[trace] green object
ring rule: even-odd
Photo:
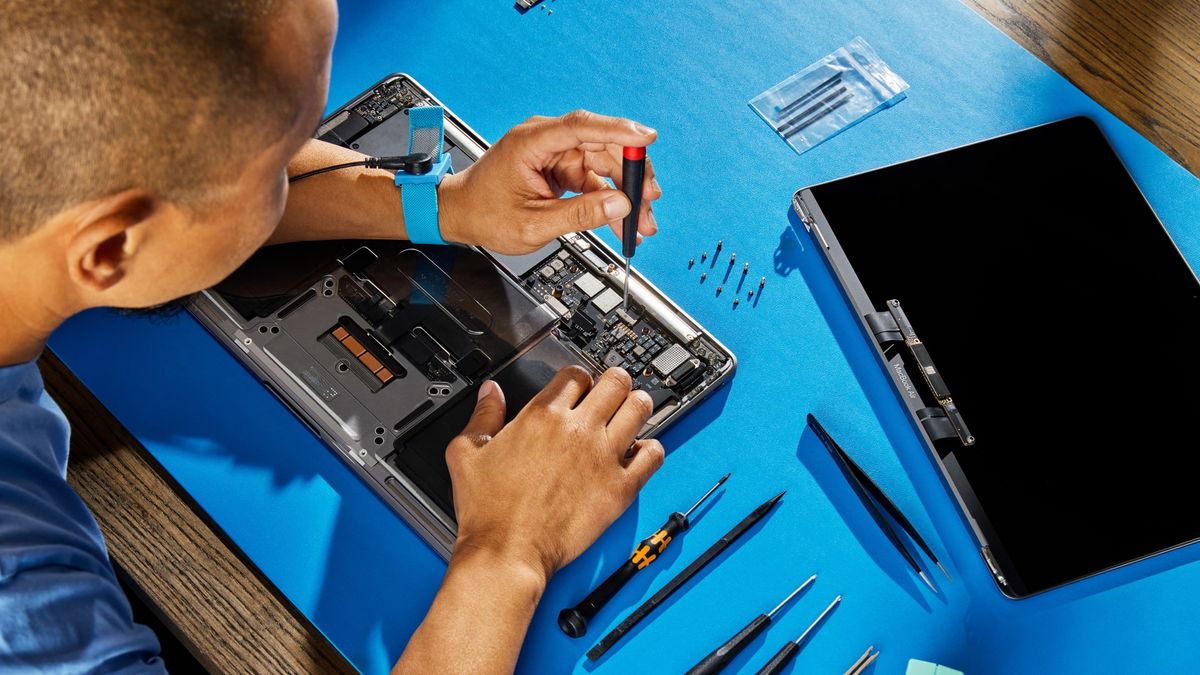
[[[957,670],[944,666],[929,662],[916,659],[910,659],[905,675],[963,675],[962,671]]]

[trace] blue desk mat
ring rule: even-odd
[[[682,670],[815,571],[821,575],[734,664],[750,673],[840,593],[845,599],[798,657],[796,671],[841,672],[870,644],[883,651],[874,672],[897,673],[913,657],[975,672],[1093,672],[1174,671],[1197,656],[1200,547],[1187,547],[1026,601],[1007,601],[994,587],[946,488],[908,423],[807,236],[793,234],[788,198],[796,188],[1079,113],[1098,120],[1193,266],[1200,262],[1200,191],[1195,178],[964,6],[952,0],[895,3],[884,0],[738,3],[552,1],[521,16],[507,1],[344,2],[329,100],[339,104],[391,71],[409,71],[492,141],[530,114],[558,114],[578,107],[635,117],[661,131],[651,154],[667,196],[655,207],[662,230],[639,250],[637,266],[737,353],[742,364],[734,380],[663,437],[669,459],[635,504],[591,549],[552,582],[530,629],[518,669],[522,672]],[[292,602],[360,669],[382,674],[399,655],[435,592],[445,566],[416,536],[188,316],[145,320],[97,310],[73,319],[54,335],[50,345]],[[801,157],[792,152],[745,104],[749,98],[860,34],[912,85],[907,99]],[[807,411],[816,413],[913,520],[955,575],[938,596],[925,589],[878,533],[803,422]],[[676,546],[601,612],[585,640],[569,640],[554,627],[557,611],[578,599],[671,511],[685,506],[725,471],[734,472],[724,493]],[[763,499],[786,487],[787,495],[775,513],[597,666],[582,655],[609,628]],[[734,310],[731,291],[714,298],[714,272],[702,286],[686,261],[714,248],[717,237],[767,283],[763,292]]]

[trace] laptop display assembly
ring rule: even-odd
[[[794,195],[793,207],[840,286],[844,296],[954,494],[1001,591],[1014,598],[1023,597],[1200,539],[1200,516],[1193,497],[1198,466],[1191,420],[1200,408],[1200,363],[1194,346],[1200,331],[1200,284],[1096,125],[1085,118],[1073,118],[801,190]]]
[[[416,246],[404,241],[342,241],[297,243],[264,248],[221,284],[194,297],[188,310],[413,527],[443,557],[448,559],[455,537],[453,497],[443,454],[450,440],[461,431],[474,408],[476,388],[486,379],[495,379],[505,391],[509,420],[563,367],[576,364],[597,375],[608,367],[623,367],[654,401],[654,412],[638,437],[655,437],[733,375],[737,363],[732,353],[636,271],[630,273],[630,308],[622,309],[623,260],[593,233],[562,236],[530,255],[508,256],[461,246]],[[403,155],[408,145],[408,108],[443,104],[408,75],[391,75],[327,117],[316,132],[320,139],[378,156]],[[446,108],[445,147],[459,172],[482,155],[488,144]]]

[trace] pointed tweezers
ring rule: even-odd
[[[879,527],[922,580],[936,593],[936,589],[907,548],[900,540],[894,529],[881,512],[880,507],[898,524],[950,581],[950,576],[915,528],[883,491],[842,449],[830,436],[814,416],[809,413],[807,420],[809,427],[813,429],[839,465],[847,475],[852,486]]]

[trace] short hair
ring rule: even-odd
[[[258,147],[275,141],[293,121],[300,104],[279,67],[271,68],[266,50],[272,13],[277,2],[265,0],[0,0],[0,59],[4,59],[0,105],[0,242],[24,236],[59,212],[77,204],[134,187],[145,187],[162,197],[195,206],[208,187],[229,176],[229,161],[248,156]]]

